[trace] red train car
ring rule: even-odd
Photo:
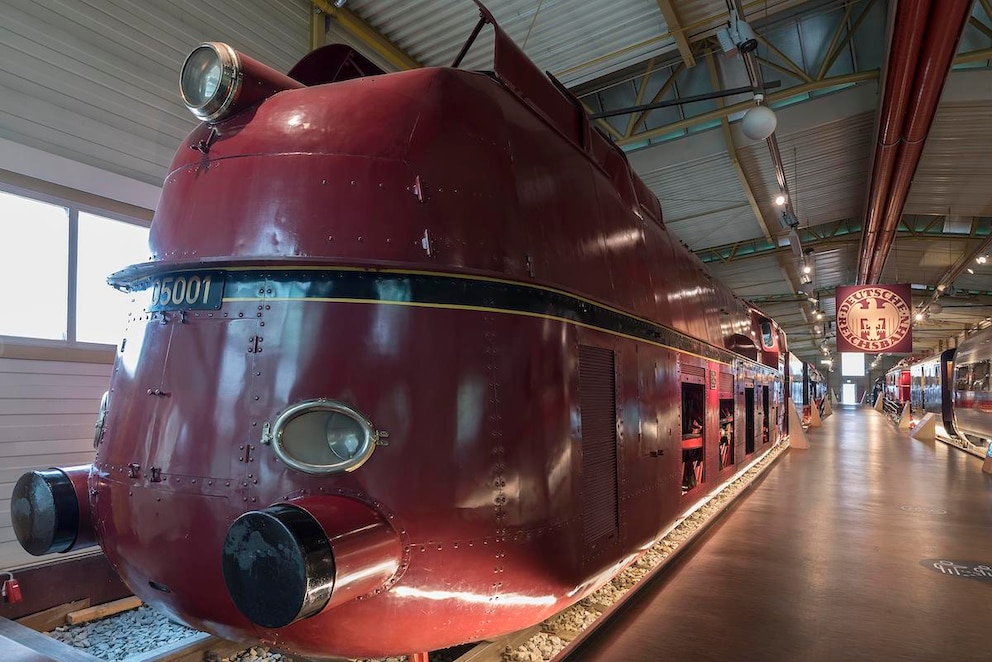
[[[906,403],[911,401],[912,376],[908,365],[901,363],[886,373],[885,378],[885,399],[896,404],[900,408]]]
[[[658,201],[631,171],[623,153],[592,127],[574,99],[537,70],[482,10],[497,35],[493,74],[434,67],[380,76],[360,57],[333,47],[314,52],[285,77],[221,44],[204,44],[191,54],[181,75],[186,104],[204,120],[177,151],[151,230],[152,260],[113,275],[112,283],[138,296],[101,411],[93,466],[28,473],[18,482],[12,503],[14,526],[23,545],[34,553],[65,551],[96,540],[127,584],[146,602],[197,628],[306,655],[370,656],[429,650],[528,627],[592,592],[647,548],[683,511],[777,440],[784,414],[782,333],[775,324],[732,296],[664,226]]]

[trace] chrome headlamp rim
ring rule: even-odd
[[[238,53],[230,45],[220,42],[204,42],[192,50],[187,57],[180,71],[180,92],[186,106],[192,114],[202,121],[209,122],[221,119],[226,115],[237,98],[243,80],[243,70]],[[183,83],[186,78],[187,68],[194,57],[204,48],[211,50],[218,59],[221,68],[220,77],[217,88],[209,98],[199,104],[191,100]]]
[[[271,444],[276,456],[288,466],[304,473],[322,475],[354,471],[363,465],[371,456],[380,440],[380,433],[367,418],[354,408],[337,401],[328,399],[316,399],[296,403],[280,413],[273,424],[270,434]],[[330,412],[343,414],[353,419],[363,429],[363,438],[356,453],[350,458],[327,464],[316,464],[300,460],[292,456],[285,447],[283,438],[286,426],[300,416],[312,412]]]

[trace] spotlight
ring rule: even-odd
[[[973,269],[969,267],[969,268],[966,269],[968,273],[973,275],[975,273]]]
[[[817,310],[816,315],[817,320],[821,320],[824,318],[824,314],[820,311],[818,311]]]
[[[981,255],[976,258],[976,262],[979,264],[986,264],[990,256],[986,255]]]
[[[775,197],[774,201],[775,205],[779,206],[783,206],[785,203],[786,199],[785,195],[780,193],[780,194]]]
[[[737,49],[742,53],[752,52],[757,49],[758,43],[754,32],[747,22],[738,17],[736,9],[732,9],[726,26],[717,33],[718,40],[724,53],[730,53]]]
[[[804,265],[803,269],[803,273],[806,274],[810,274],[812,270],[810,266],[808,265]]]
[[[921,321],[924,319],[924,315],[921,313],[917,313],[915,316],[916,321]]]

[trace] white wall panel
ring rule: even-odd
[[[159,185],[180,141],[196,123],[178,99],[178,73],[187,52],[203,41],[224,41],[280,71],[286,71],[307,52],[309,36],[309,3],[303,0],[229,2],[184,0],[165,2],[140,2],[136,0],[54,0],[42,3],[31,0],[0,0],[0,138],[24,145],[143,182]]]
[[[112,365],[106,364],[0,358],[0,569],[37,560],[20,548],[11,526],[10,515],[10,498],[13,487],[19,477],[28,471],[56,466],[65,467],[92,462],[94,452],[92,444],[94,426],[101,396],[108,386]]]

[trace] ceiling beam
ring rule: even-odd
[[[777,251],[789,251],[788,247],[766,239],[756,238],[700,249],[694,249],[694,253],[705,263],[712,262],[720,262],[725,263],[766,256]],[[844,219],[834,222],[803,227],[796,229],[804,246],[820,248],[860,241],[862,226],[859,219]],[[971,232],[967,234],[959,233],[948,233],[936,229],[937,225],[932,223],[913,225],[907,223],[904,216],[904,221],[900,223],[897,232],[901,245],[914,241],[930,241],[934,239],[944,239],[957,243],[964,243],[977,237],[982,238],[992,236],[992,225],[987,217],[980,217],[973,221]],[[939,221],[944,217],[936,217]]]
[[[992,235],[989,235],[985,240],[979,243],[971,251],[967,251],[961,254],[957,261],[952,265],[948,269],[939,279],[934,292],[929,299],[918,311],[924,314],[953,283],[978,256],[987,253],[992,245]]]
[[[337,22],[341,27],[350,33],[360,41],[400,70],[420,68],[422,65],[384,36],[355,13],[343,6],[339,7],[324,0],[312,0],[313,5]]]
[[[773,235],[754,193],[753,187],[740,163],[729,122],[726,115],[720,118],[722,132],[731,163],[750,206],[766,240],[774,243]],[[783,279],[794,292],[798,286],[792,276],[790,267],[791,261],[780,253],[777,259]],[[720,89],[721,86],[713,52],[712,51],[705,56],[713,89]],[[802,325],[810,324],[811,310],[807,310],[809,303],[805,300],[797,304],[798,311],[804,321]],[[788,336],[789,328],[796,327],[790,324],[782,326]],[[723,99],[716,99],[717,107],[721,108],[724,104]]]
[[[682,26],[676,10],[672,4],[671,0],[657,0],[658,6],[665,20],[670,33],[674,39],[680,54],[686,67],[690,68],[696,65],[695,57],[692,52],[691,45]]]
[[[315,6],[311,6],[309,26],[310,27],[309,48],[312,51],[325,45],[326,41],[327,24],[326,23],[327,18],[325,13],[320,9]]]
[[[754,100],[749,100],[730,105],[691,117],[618,140],[618,144],[623,145],[640,142],[728,116],[735,113],[742,112],[754,107]],[[836,76],[817,81],[788,88],[766,95],[765,102],[769,103],[789,98],[814,91],[878,79],[878,70],[873,70]]]

